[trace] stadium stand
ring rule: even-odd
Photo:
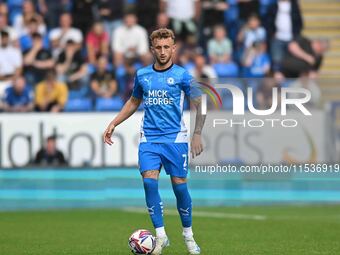
[[[313,80],[311,86],[316,86],[321,95],[315,106],[319,106],[326,102],[340,101],[340,89],[336,80],[340,78],[340,0],[293,0],[289,1],[273,0],[258,0],[238,2],[234,0],[196,1],[187,0],[169,4],[164,1],[143,1],[139,0],[123,1],[48,1],[10,0],[0,2],[0,24],[1,36],[8,37],[9,45],[5,43],[0,51],[0,92],[3,103],[6,89],[12,86],[12,79],[21,74],[25,77],[28,86],[35,92],[38,83],[44,79],[43,75],[52,67],[56,69],[58,81],[66,83],[68,90],[68,100],[64,107],[63,111],[101,111],[118,110],[121,104],[129,97],[133,84],[133,77],[138,68],[152,63],[151,55],[147,53],[146,33],[161,26],[167,26],[174,29],[178,39],[178,54],[175,61],[184,67],[198,79],[210,78],[255,78],[274,77],[281,88],[287,82],[283,80],[281,66],[278,70],[275,62],[277,57],[283,61],[290,51],[289,43],[298,39],[300,35],[304,36],[306,45],[312,49],[311,53],[318,59],[324,58],[319,72],[314,72],[320,66],[315,64],[308,67],[314,70],[307,75]],[[292,30],[287,32],[278,22],[287,22],[287,17],[292,19]],[[15,55],[18,60],[12,63],[13,69],[5,71],[10,66],[5,63],[11,53]],[[243,90],[250,86],[261,91],[261,85],[248,84],[244,83]],[[99,59],[108,66],[98,71]],[[314,48],[314,42],[321,38],[323,43],[319,43],[319,50]],[[280,45],[274,44],[274,38],[287,41]],[[186,5],[187,13],[183,12],[179,3]],[[130,37],[139,38],[136,42],[128,41]],[[188,18],[188,22],[181,22],[181,16]],[[284,17],[285,10],[290,10],[289,15]],[[9,109],[1,106],[1,112]],[[144,9],[149,2],[151,7]],[[281,56],[277,55],[279,51],[281,47]],[[127,31],[127,27],[134,28]]]

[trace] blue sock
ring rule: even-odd
[[[183,183],[181,184],[172,184],[173,188],[177,201],[177,208],[182,222],[182,226],[186,228],[192,226],[192,201],[190,195],[188,191],[187,183]]]
[[[144,184],[145,196],[146,202],[151,220],[153,224],[154,228],[164,227],[163,220],[163,203],[162,203],[158,189],[158,180],[150,178],[144,178],[143,180]]]

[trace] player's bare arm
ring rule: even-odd
[[[194,158],[202,153],[203,149],[202,141],[201,136],[202,131],[205,121],[205,115],[202,115],[201,108],[202,110],[201,103],[201,97],[197,97],[199,98],[192,99],[191,102],[194,106],[196,111],[195,125],[194,132],[192,137],[191,146],[191,152],[192,158]]]
[[[119,113],[110,123],[104,132],[103,137],[103,141],[109,145],[110,145],[114,144],[111,138],[115,128],[117,126],[123,122],[136,112],[138,108],[142,101],[142,99],[134,98],[136,97],[131,96],[130,98],[125,104]]]

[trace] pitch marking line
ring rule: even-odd
[[[262,221],[267,220],[267,216],[261,215],[251,215],[243,214],[231,213],[227,213],[203,211],[194,211],[193,214],[194,217],[215,218],[225,218],[232,219],[249,220]],[[139,213],[146,214],[147,210],[142,208],[132,207],[127,207],[122,209],[122,211],[135,213]],[[165,210],[165,214],[173,216],[174,215],[178,215],[178,214],[177,210],[171,209],[167,209],[169,210]]]

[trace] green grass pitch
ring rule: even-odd
[[[202,254],[213,255],[279,255],[283,254],[292,255],[311,255],[315,254],[332,255],[340,254],[340,206],[264,206],[262,207],[234,207],[212,208],[195,208],[194,223],[195,238],[201,247]],[[97,210],[71,210],[28,212],[0,212],[0,255],[7,255],[103,255],[130,254],[127,245],[127,239],[132,232],[139,228],[153,229],[147,214],[142,212],[134,212],[110,209],[99,209]],[[179,218],[172,209],[165,213],[165,223],[171,245],[163,251],[165,255],[187,254],[181,235],[181,230]]]

